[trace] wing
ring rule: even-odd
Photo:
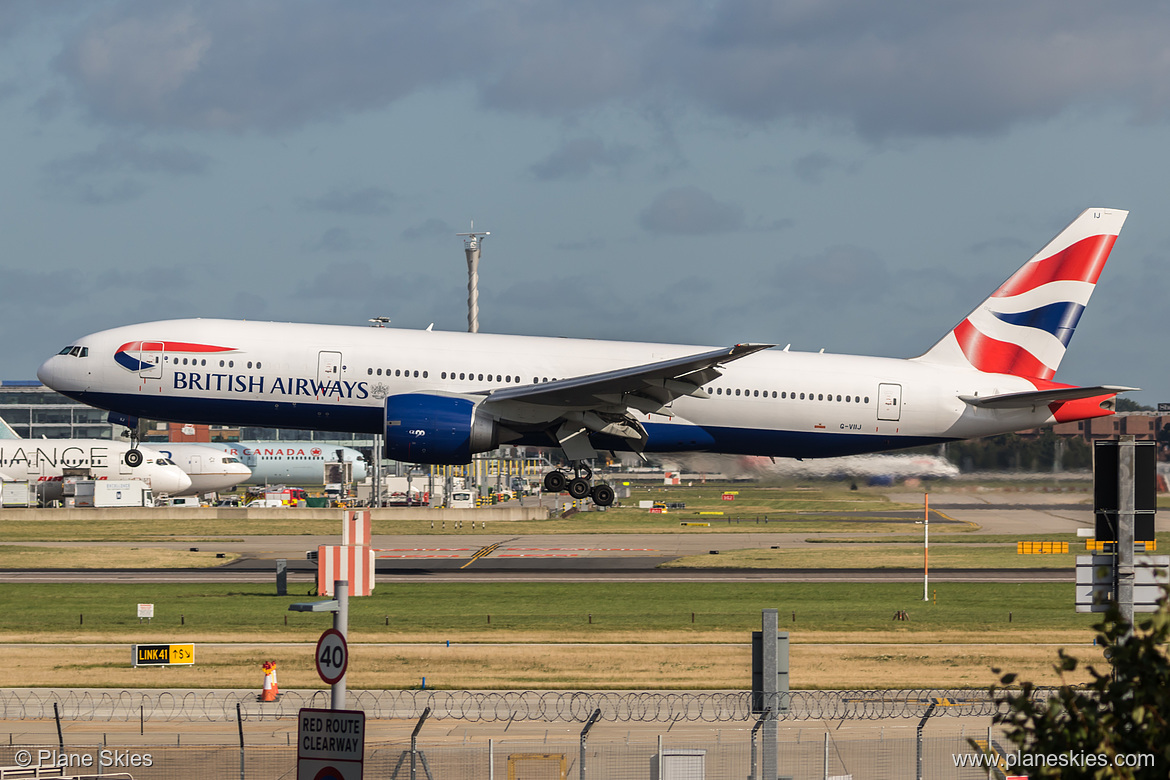
[[[640,451],[648,436],[632,413],[636,411],[648,414],[670,414],[668,409],[675,399],[685,396],[708,398],[701,386],[722,375],[719,366],[772,347],[768,344],[740,344],[735,346],[648,364],[643,364],[601,373],[561,379],[551,382],[490,391],[482,408],[506,424],[549,428],[559,424],[553,436],[573,461],[596,456],[588,439],[589,431],[630,439],[633,449]]]
[[[1104,385],[1089,387],[1071,387],[979,397],[971,396],[960,396],[960,399],[969,405],[976,407],[996,409],[1025,408],[1048,404],[1054,402],[1062,402],[1137,390],[1138,388]]]

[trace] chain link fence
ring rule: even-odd
[[[615,691],[470,691],[350,690],[347,697],[347,709],[363,710],[370,719],[415,719],[428,707],[431,718],[478,722],[514,721],[584,722],[598,709],[601,721],[641,723],[724,723],[753,721],[750,691],[707,692]],[[259,703],[255,691],[193,691],[91,690],[0,690],[0,720],[59,718],[76,721],[236,721],[238,705],[240,717],[247,721],[291,719],[303,707],[329,708],[330,691],[296,690],[283,692],[277,702]],[[1000,705],[983,690],[924,689],[887,691],[800,691],[778,694],[774,709],[784,721],[867,720],[923,717],[934,703],[933,716],[992,716]],[[1052,691],[1045,689],[1036,691],[1037,698],[1047,698]]]
[[[413,762],[408,743],[367,743],[364,756],[365,778],[450,780],[736,780],[761,778],[747,731],[723,732],[718,741],[591,742],[584,754],[585,768],[581,766],[582,753],[576,741],[494,741],[462,745],[420,743]],[[40,759],[44,767],[59,756],[72,763],[63,775],[132,777],[136,780],[290,780],[298,775],[296,749],[282,746],[214,747],[130,746],[67,747],[62,754],[56,746],[0,746],[0,766],[35,766]],[[777,765],[781,780],[823,780],[830,778],[873,780],[916,777],[919,746],[914,738],[826,740],[819,738],[797,741],[782,736],[777,746]],[[975,752],[963,736],[950,736],[922,739],[922,777],[943,780],[986,780],[987,770],[957,766],[956,756]],[[114,761],[130,762],[136,756],[139,766],[116,766]],[[90,767],[82,766],[90,755]]]

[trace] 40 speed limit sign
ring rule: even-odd
[[[316,647],[315,656],[317,672],[322,680],[331,685],[338,683],[344,677],[348,664],[348,651],[346,639],[338,630],[330,628],[326,630],[319,639]]]

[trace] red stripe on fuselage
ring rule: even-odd
[[[1027,264],[1018,271],[994,293],[992,297],[1006,297],[1021,294],[1053,281],[1078,281],[1096,284],[1117,237],[1113,235],[1099,235],[1084,239],[1049,257]]]
[[[235,351],[236,348],[181,342],[167,342],[147,341],[152,346],[161,343],[165,352],[186,352],[205,353]],[[123,344],[116,352],[137,351],[142,350],[143,341],[136,341]],[[157,349],[151,349],[147,351],[156,352],[161,350]]]

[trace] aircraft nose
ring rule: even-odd
[[[54,355],[44,362],[37,370],[37,376],[41,383],[51,388],[55,389],[59,380],[59,374],[60,356]]]
[[[187,474],[177,467],[169,470],[169,476],[172,483],[173,487],[169,492],[173,495],[182,493],[190,488],[192,484],[192,480]]]

